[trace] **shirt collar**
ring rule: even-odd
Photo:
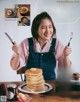
[[[49,40],[47,42],[43,49],[42,50],[40,44],[34,37],[33,39],[35,51],[40,52],[48,52],[50,48],[52,40],[52,38]]]
[[[52,38],[48,40],[46,44],[51,44],[52,40]],[[39,43],[38,40],[37,41],[34,37],[33,40],[34,43]]]

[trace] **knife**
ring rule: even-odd
[[[5,32],[5,36],[6,35],[13,45],[14,45],[14,41],[12,39],[9,35],[9,34]]]

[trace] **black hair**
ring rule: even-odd
[[[53,35],[56,34],[56,29],[53,22],[51,17],[50,16],[47,12],[43,12],[39,14],[34,18],[34,19],[32,23],[31,32],[32,32],[32,36],[36,39],[38,40],[38,33],[37,32],[42,19],[46,19],[47,18],[52,22],[53,30]]]

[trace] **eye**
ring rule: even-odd
[[[43,26],[42,25],[41,29],[45,29],[47,27]]]
[[[49,26],[49,28],[54,28],[51,26]]]

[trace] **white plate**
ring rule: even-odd
[[[75,85],[80,85],[80,80],[70,80],[71,83]]]
[[[26,83],[21,85],[18,87],[19,92],[20,91],[26,93],[36,94],[43,93],[47,92],[53,89],[52,85],[51,85],[47,83],[43,84],[45,85],[45,90],[37,92],[31,92],[27,90],[26,91],[26,86],[27,84]]]
[[[80,79],[78,80],[71,80],[69,81],[75,83],[78,82],[80,83]]]

